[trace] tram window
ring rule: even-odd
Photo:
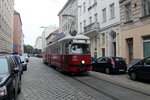
[[[90,52],[89,45],[87,44],[72,44],[71,49],[72,53],[75,54],[89,54]]]
[[[65,54],[69,54],[69,44],[65,44]]]

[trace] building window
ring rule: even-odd
[[[80,31],[82,34],[82,21],[80,24]]]
[[[89,17],[89,24],[92,24],[92,17]]]
[[[102,11],[103,15],[103,22],[106,22],[106,18],[107,20],[106,16],[107,18],[106,13],[106,9],[105,7]]]
[[[105,56],[105,48],[102,48],[102,56]]]
[[[80,8],[80,15],[82,15],[82,5]]]
[[[95,47],[94,47],[96,51],[97,49],[97,36],[95,36]]]
[[[102,33],[102,39],[101,44],[104,45],[105,43],[105,33]]]
[[[147,57],[150,56],[150,36],[145,36],[147,37],[143,37],[143,55],[145,59]]]
[[[91,0],[89,0],[89,8],[91,5]]]
[[[98,22],[97,12],[94,16],[95,18],[95,22]]]
[[[150,15],[150,0],[143,0],[142,5],[143,12],[143,16],[145,16]]]
[[[129,4],[125,5],[126,19],[127,23],[129,20],[130,22],[132,18],[131,13],[131,3],[127,3]]]
[[[87,12],[86,11],[86,3],[84,1],[83,6],[83,13]]]
[[[110,19],[116,18],[115,17],[115,12],[114,3],[110,5]]]
[[[83,21],[84,24],[84,28],[86,25],[86,20],[84,20],[84,23]]]

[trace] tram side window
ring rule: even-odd
[[[69,54],[69,44],[65,44],[65,54]]]

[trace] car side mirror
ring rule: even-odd
[[[21,63],[24,63],[24,61],[21,61]]]
[[[14,68],[13,71],[14,75],[15,74],[19,73],[19,68]]]

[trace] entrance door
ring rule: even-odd
[[[131,63],[133,59],[133,38],[129,38],[128,40],[127,38],[128,49],[129,55],[128,53],[129,57],[129,63]]]
[[[114,55],[112,56],[116,57],[116,42],[113,42],[114,51]]]

